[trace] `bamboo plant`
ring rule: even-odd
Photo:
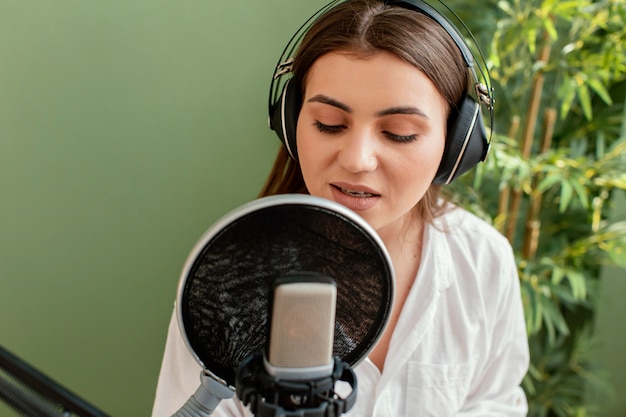
[[[512,0],[467,2],[453,0],[448,3],[461,17],[475,35],[485,55],[496,97],[496,109],[490,157],[472,173],[465,176],[449,190],[459,203],[491,222],[510,240],[516,252],[531,353],[531,366],[523,386],[529,399],[529,416],[601,416],[600,404],[589,404],[587,392],[591,386],[608,391],[603,373],[593,362],[593,326],[600,272],[603,266],[610,265],[626,268],[626,222],[609,223],[614,193],[626,189],[626,6],[625,0]]]

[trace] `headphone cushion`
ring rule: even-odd
[[[279,138],[286,148],[292,158],[297,161],[298,159],[296,137],[297,122],[301,108],[302,97],[301,96],[301,90],[297,82],[292,78],[285,83],[280,99],[273,107],[270,120],[270,126],[277,134]]]
[[[487,137],[481,116],[480,106],[471,96],[466,96],[462,101],[457,114],[449,119],[444,155],[435,178],[433,182],[437,184],[447,184],[472,168],[485,158],[488,145]]]

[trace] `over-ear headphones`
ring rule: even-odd
[[[438,23],[450,36],[460,51],[465,64],[473,78],[474,92],[468,91],[448,120],[446,143],[443,157],[433,183],[438,184],[447,184],[472,168],[486,158],[490,146],[482,116],[481,103],[487,106],[492,126],[493,122],[493,93],[486,65],[479,69],[485,83],[481,82],[477,76],[474,64],[474,57],[457,28],[433,7],[421,0],[383,0],[384,4],[396,6],[422,13]],[[291,39],[285,48],[276,66],[270,88],[269,107],[269,124],[271,129],[275,131],[293,159],[298,160],[296,141],[296,126],[302,103],[301,86],[292,78],[284,78],[291,74],[291,66],[293,62],[293,53],[313,21],[343,1],[335,0],[325,6],[307,20]],[[461,20],[457,18],[473,41],[472,35]],[[481,52],[480,57],[484,63]]]

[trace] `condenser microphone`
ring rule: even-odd
[[[336,285],[331,278],[320,275],[298,275],[290,277],[278,279],[275,284],[273,296],[267,357],[263,363],[269,374],[279,379],[302,380],[312,380],[331,375],[333,366],[332,354],[337,290]]]
[[[333,337],[335,330],[335,317],[337,290],[335,282],[328,276],[304,273],[277,279],[274,285],[273,299],[271,305],[271,322],[266,351],[262,354],[256,352],[243,362],[238,370],[236,387],[238,395],[245,405],[249,405],[253,414],[260,417],[285,416],[338,416],[349,410],[356,400],[356,378],[350,365],[333,356]],[[335,384],[339,381],[347,382],[352,390],[345,399],[335,394]]]

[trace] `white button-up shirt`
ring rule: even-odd
[[[357,402],[345,416],[397,417],[402,416],[526,416],[527,402],[520,384],[528,369],[529,353],[517,268],[511,248],[507,240],[488,224],[461,209],[456,209],[438,218],[426,228],[420,269],[403,308],[392,337],[382,374],[368,358],[354,368],[358,381]],[[199,386],[200,367],[189,352],[181,336],[176,318],[172,316],[154,405],[153,417],[170,416],[180,408]],[[213,416],[252,416],[237,398],[222,401]]]

